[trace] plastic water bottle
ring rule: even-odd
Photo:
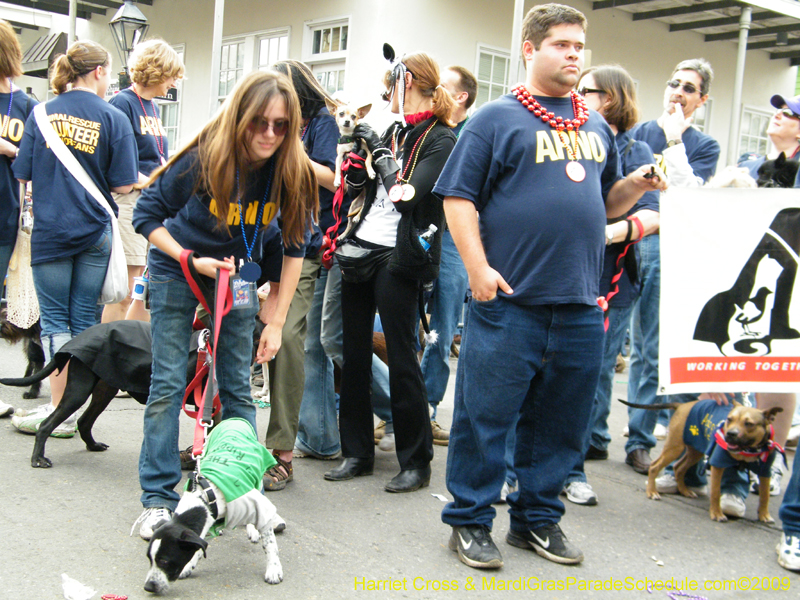
[[[435,233],[438,229],[437,225],[431,224],[426,231],[419,236],[419,241],[424,250],[427,251],[429,250]]]

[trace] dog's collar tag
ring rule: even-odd
[[[257,308],[257,293],[255,283],[247,280],[240,275],[236,275],[230,279],[230,284],[233,297],[233,301],[232,310],[252,308]]]

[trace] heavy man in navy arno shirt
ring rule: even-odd
[[[551,4],[534,7],[523,22],[522,48],[527,74],[525,85],[485,106],[468,121],[434,190],[443,197],[448,224],[468,273],[473,296],[467,314],[459,363],[446,483],[454,499],[443,511],[442,520],[453,527],[450,546],[468,566],[483,568],[502,567],[502,558],[490,535],[495,510],[491,504],[498,496],[505,477],[504,453],[506,433],[519,414],[514,464],[521,490],[508,495],[512,525],[506,541],[513,545],[528,548],[557,563],[577,563],[584,559],[582,552],[565,538],[558,524],[565,507],[558,497],[570,469],[581,454],[603,351],[603,315],[597,303],[603,256],[606,218],[625,214],[645,191],[667,186],[663,178],[645,179],[649,165],[622,179],[613,132],[598,113],[588,110],[573,90],[583,67],[586,19],[581,12],[566,6]]]

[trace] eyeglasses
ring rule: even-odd
[[[698,90],[693,83],[683,83],[678,80],[669,80],[666,84],[669,88],[676,89],[682,87],[683,91],[688,94],[693,94],[699,91]]]
[[[582,87],[577,90],[577,93],[582,96],[586,96],[587,94],[594,93],[601,94],[608,93],[604,90],[591,88]]]
[[[278,137],[286,136],[289,126],[289,121],[285,119],[270,122],[262,117],[258,116],[253,118],[249,126],[251,132],[262,135],[266,134],[267,130],[271,129],[274,135]]]
[[[778,109],[777,112],[788,118],[797,119],[795,120],[800,120],[800,115],[797,114],[787,107],[783,107],[785,108]]]

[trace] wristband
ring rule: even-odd
[[[636,242],[640,241],[644,235],[644,229],[642,224],[640,220],[637,216],[633,215],[627,218],[628,222],[629,229],[628,240],[632,237],[632,222],[636,224],[639,232]]]

